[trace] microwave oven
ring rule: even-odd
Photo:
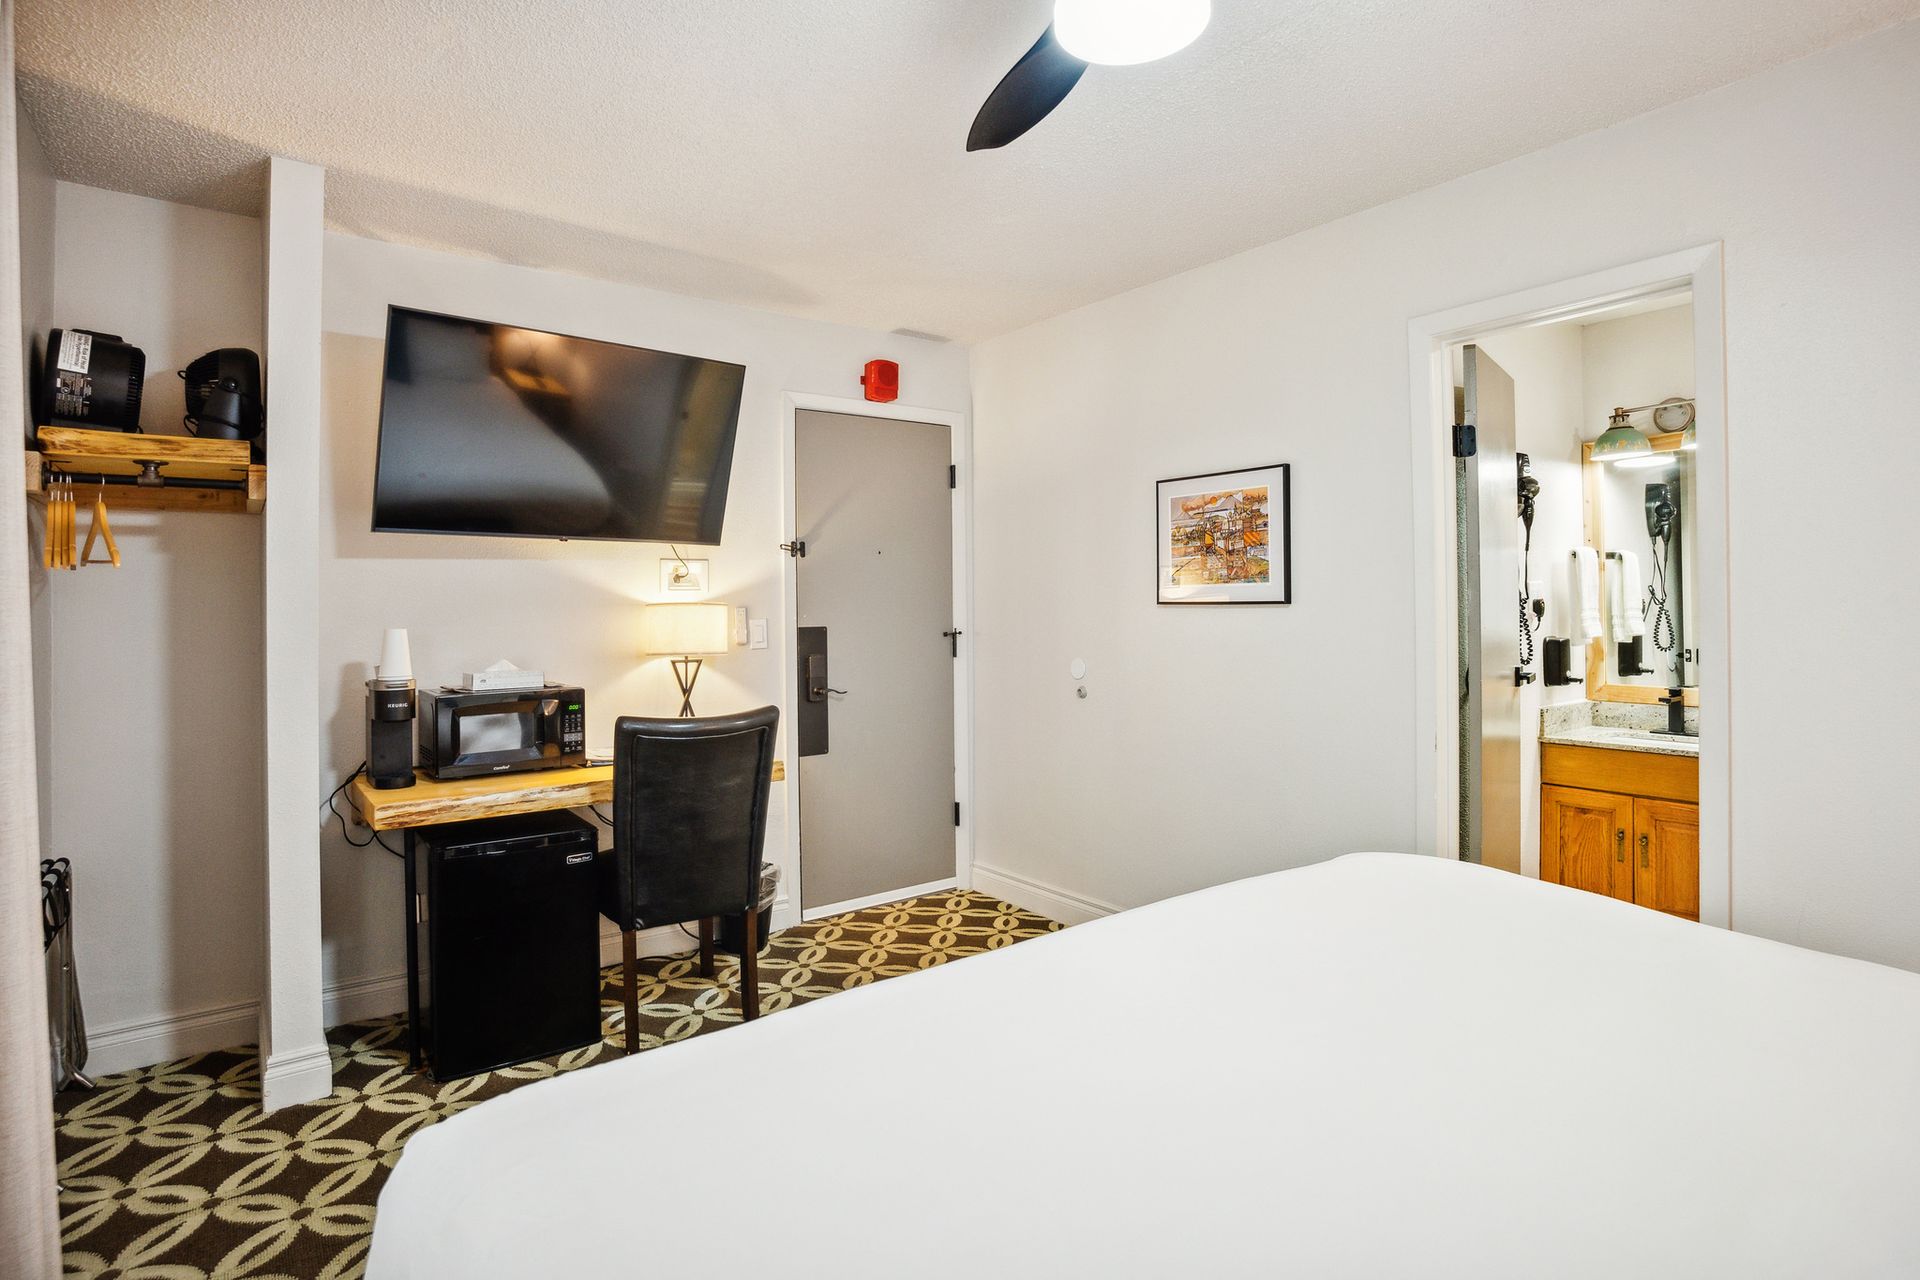
[[[421,768],[432,777],[443,780],[586,764],[584,694],[582,688],[550,685],[538,690],[472,692],[444,689],[419,693],[419,751]]]

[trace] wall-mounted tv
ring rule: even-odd
[[[396,307],[389,308],[373,514],[374,531],[718,544],[720,538],[745,371],[737,364]]]

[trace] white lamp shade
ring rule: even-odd
[[[655,655],[686,656],[724,654],[729,648],[730,610],[727,604],[716,602],[649,604],[644,609],[641,621],[641,646],[644,653]]]
[[[1086,62],[1108,65],[1134,65],[1165,57],[1189,45],[1207,27],[1211,14],[1211,0],[1056,0],[1053,28],[1056,39],[1068,53]]]

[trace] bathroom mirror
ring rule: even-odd
[[[1683,432],[1649,435],[1653,454],[1623,463],[1593,459],[1593,443],[1582,445],[1586,545],[1594,550],[1599,564],[1603,636],[1589,643],[1587,682],[1590,697],[1604,701],[1654,702],[1671,686],[1687,689],[1686,704],[1697,705],[1698,663],[1689,573],[1693,570],[1696,548],[1695,454],[1684,446]]]

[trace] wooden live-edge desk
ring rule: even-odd
[[[613,766],[593,765],[443,781],[437,781],[417,770],[415,786],[393,789],[375,789],[363,773],[355,778],[348,789],[357,824],[378,831],[402,830],[430,825],[610,803],[612,799]],[[784,780],[784,762],[773,762],[771,781]]]
[[[609,764],[532,771],[445,781],[436,780],[417,770],[411,788],[375,789],[363,773],[355,777],[346,791],[356,824],[377,831],[400,831],[403,835],[408,1028],[410,1070],[421,1067],[419,1000],[419,926],[423,915],[417,879],[414,832],[418,827],[611,803],[613,792],[613,767]],[[784,761],[773,762],[772,781],[784,780]]]
[[[612,800],[613,766],[603,765],[553,769],[440,781],[416,770],[414,786],[394,789],[375,789],[364,774],[357,776],[348,790],[358,823],[377,831],[404,830],[425,826],[608,803]]]

